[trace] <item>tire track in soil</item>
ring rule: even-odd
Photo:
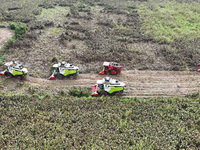
[[[199,92],[200,86],[200,80],[199,76],[200,76],[198,72],[171,71],[139,71],[131,70],[129,71],[123,71],[121,75],[119,77],[115,76],[109,76],[111,77],[119,80],[125,83],[127,87],[124,91],[123,96],[126,97],[165,97],[178,96],[180,97],[190,93]],[[64,79],[66,80],[50,80],[39,78],[38,78],[27,76],[27,81],[25,81],[31,85],[36,85],[44,87],[70,88],[74,86],[85,86],[90,87],[95,84],[98,79],[101,79],[106,76],[101,76],[97,74],[79,74],[79,76],[74,80]]]

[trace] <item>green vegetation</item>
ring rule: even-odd
[[[5,25],[0,24],[0,28],[6,28]]]
[[[15,35],[14,34],[14,39],[16,39],[20,37],[26,32],[27,28],[25,25],[16,23],[10,23],[9,25],[10,29],[11,29],[15,31],[14,33]]]
[[[0,61],[1,64],[3,62],[6,55],[7,51],[8,50],[12,47],[15,42],[15,40],[19,38],[25,33],[27,29],[26,25],[15,23],[10,23],[9,26],[10,29],[14,30],[14,35],[12,39],[8,39],[6,44],[1,48]]]
[[[195,2],[185,3],[181,3],[174,1],[166,1],[158,3],[154,3],[153,1],[149,1],[149,2],[140,6],[139,7],[138,11],[141,16],[143,21],[142,26],[143,31],[144,30],[145,34],[149,35],[153,37],[155,41],[160,42],[172,43],[176,40],[192,41],[192,40],[200,38],[200,13],[199,9],[200,7],[200,3]]]
[[[1,48],[0,62],[1,63],[2,63],[6,55],[7,50],[12,47],[12,46],[15,41],[14,39],[8,39],[6,44]]]
[[[93,93],[90,92],[90,88],[84,87],[74,87],[70,89],[69,90],[69,95],[77,97],[88,97]]]
[[[158,149],[199,149],[200,145],[199,136],[200,124],[199,99],[177,98],[162,98],[145,100],[139,99],[132,99],[122,102],[118,99],[109,97],[99,98],[86,97],[78,98],[69,96],[55,95],[55,96],[46,94],[42,95],[35,94],[31,95],[24,95],[22,94],[16,95],[1,93],[0,98],[0,113],[1,117],[0,126],[0,147],[7,149],[62,149],[66,148],[73,149]]]
[[[62,22],[62,21],[69,11],[69,8],[57,6],[53,9],[43,9],[40,14],[40,15],[37,16],[37,19],[40,20],[44,20],[55,21],[53,22],[58,23]]]
[[[1,55],[0,58],[0,63],[2,63],[4,59],[5,55]]]

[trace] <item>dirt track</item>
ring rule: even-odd
[[[187,94],[191,93],[198,92],[200,88],[200,77],[199,79],[200,74],[196,72],[185,72],[165,71],[123,71],[123,73],[118,77],[114,76],[110,76],[119,80],[126,83],[127,87],[123,95],[127,97],[161,97],[180,96],[184,96]],[[27,81],[25,81],[31,85],[36,85],[48,87],[60,87],[69,88],[73,86],[88,86],[90,87],[96,83],[96,80],[101,79],[106,76],[102,76],[95,74],[80,74],[76,80],[50,80],[38,78],[31,77],[27,77]]]

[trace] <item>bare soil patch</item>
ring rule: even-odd
[[[1,29],[0,27],[0,50],[2,48],[5,43],[6,43],[7,39],[11,38],[13,36],[13,32],[11,30],[3,28]]]

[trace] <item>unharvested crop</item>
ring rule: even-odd
[[[25,149],[29,149],[33,148],[38,149],[93,149],[130,149],[199,149],[200,147],[199,134],[200,124],[199,125],[200,114],[199,110],[200,104],[198,99],[178,98],[137,99],[122,99],[106,97],[95,98],[89,97],[88,98],[84,97],[80,98],[63,95],[39,95],[35,94],[31,95],[27,95],[21,94],[17,95],[1,93],[0,98],[0,114],[1,118],[0,125],[0,147],[10,149],[14,148]]]

